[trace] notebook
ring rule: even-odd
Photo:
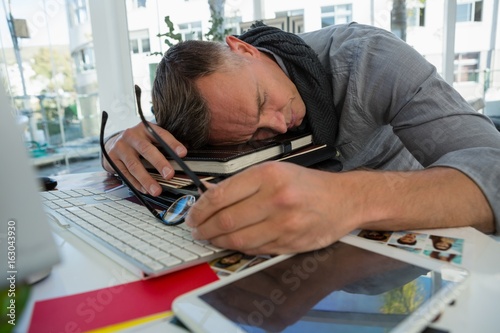
[[[9,288],[15,293],[15,286],[19,286],[23,283],[32,283],[50,274],[51,268],[61,260],[41,204],[35,173],[30,163],[20,127],[16,122],[11,104],[2,85],[0,85],[0,103],[3,115],[0,124],[0,156],[2,156],[2,166],[0,176],[1,191],[0,210],[0,266],[1,272],[0,289]]]
[[[192,171],[199,174],[216,176],[221,175],[229,176],[250,166],[269,160],[279,160],[294,163],[308,167],[316,163],[335,157],[338,151],[335,148],[313,143],[312,135],[307,132],[295,132],[291,131],[267,140],[254,141],[233,145],[209,145],[196,149],[189,149],[187,155],[182,159]],[[143,159],[144,166],[154,174],[156,171],[149,162]],[[183,171],[175,161],[169,159],[169,162],[176,171]]]
[[[309,145],[305,147],[297,149],[288,155],[275,160],[292,163],[307,167],[316,168],[321,168],[321,163],[325,162],[329,162],[328,170],[333,171],[340,171],[340,162],[334,158],[339,156],[336,148],[325,145]],[[164,198],[176,197],[185,194],[198,195],[198,189],[190,177],[181,171],[176,171],[175,176],[167,180],[160,175],[157,170],[149,166],[148,170],[150,174],[162,187],[163,191],[162,196],[158,197],[146,196],[153,202],[157,201],[161,202]],[[217,183],[232,175],[230,174],[214,173],[208,172],[196,172],[201,181],[212,183]]]

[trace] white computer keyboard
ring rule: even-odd
[[[183,224],[176,226],[167,226],[155,218],[145,207],[114,195],[92,189],[79,189],[76,190],[41,192],[46,210],[57,223],[81,237],[87,235],[139,267],[148,275],[160,272],[186,264],[206,261],[219,256],[225,251],[206,242],[193,240],[189,228]]]

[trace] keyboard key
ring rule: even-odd
[[[195,244],[190,244],[185,247],[185,249],[198,255],[201,257],[207,256],[214,253],[215,252],[211,250],[202,246]]]
[[[173,256],[169,256],[158,260],[161,262],[161,263],[168,267],[171,267],[179,264],[183,262],[180,259]]]
[[[179,249],[177,250],[171,251],[170,254],[185,261],[192,260],[193,260],[199,257],[193,253],[183,249]]]
[[[157,271],[163,268],[165,266],[155,261],[152,261],[148,263],[145,263],[146,266],[155,271]]]

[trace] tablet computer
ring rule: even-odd
[[[420,332],[467,286],[468,272],[461,267],[401,250],[373,243],[354,236],[348,235],[330,246],[319,250],[293,255],[281,255],[179,297],[173,303],[173,312],[192,332],[317,332],[329,331],[351,332]]]

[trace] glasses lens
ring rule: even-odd
[[[181,197],[174,202],[170,206],[165,212],[163,216],[163,221],[169,224],[172,223],[177,223],[183,220],[189,210],[196,200],[195,196],[191,195],[186,195]]]

